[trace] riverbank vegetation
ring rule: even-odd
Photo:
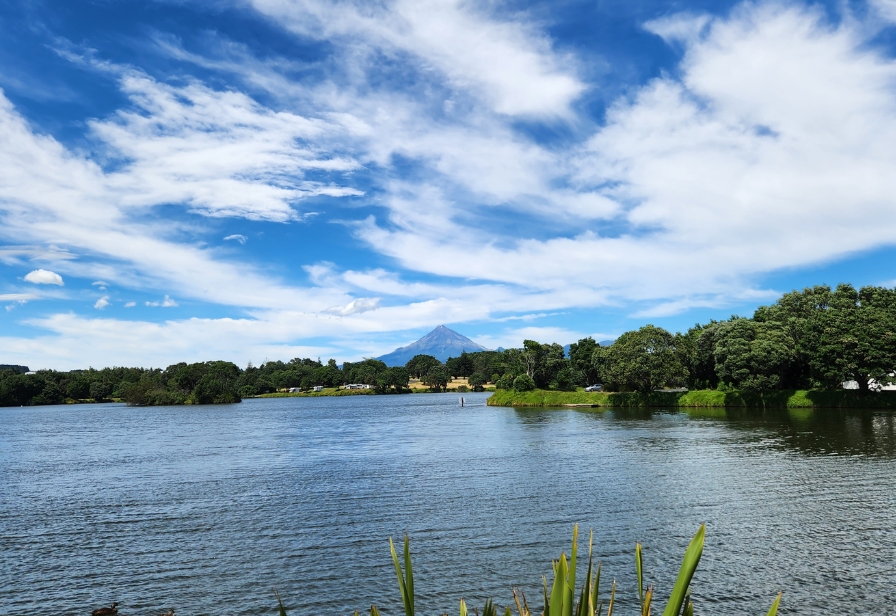
[[[832,401],[818,392],[842,391],[844,383],[850,383],[863,396],[896,381],[896,290],[878,287],[855,288],[842,284],[833,290],[825,285],[785,294],[772,305],[759,307],[751,318],[734,316],[727,320],[695,325],[686,332],[673,334],[652,324],[624,334],[611,344],[603,347],[589,337],[570,345],[568,358],[558,344],[549,345],[527,340],[522,348],[505,351],[491,369],[502,370],[496,378],[497,389],[521,393],[534,390],[573,391],[585,384],[602,383],[604,391],[649,393],[664,388],[719,391],[700,394],[714,405],[740,398],[751,404],[757,393],[773,398],[800,396],[806,399]],[[849,394],[834,401],[834,406],[848,405]]]
[[[886,391],[873,395],[864,395],[855,390],[842,390],[835,391],[813,390],[730,391],[708,390],[698,390],[682,392],[586,392],[581,390],[573,392],[546,390],[516,391],[512,389],[498,391],[487,400],[488,406],[519,407],[545,407],[584,406],[610,408],[835,408],[847,409],[852,408],[896,409],[896,391]]]
[[[816,400],[819,395],[799,392],[837,391],[850,381],[861,395],[872,395],[877,388],[896,381],[896,288],[839,286],[835,290],[823,285],[785,294],[772,305],[759,307],[750,318],[738,317],[696,325],[686,332],[673,334],[651,324],[623,334],[613,343],[603,347],[589,337],[570,345],[568,356],[560,344],[525,340],[522,348],[462,354],[443,363],[431,355],[417,355],[404,366],[390,367],[376,358],[344,363],[296,358],[287,362],[275,361],[241,369],[229,362],[179,363],[164,369],[114,368],[21,374],[20,365],[0,372],[0,406],[120,399],[133,404],[165,404],[235,402],[243,398],[293,390],[307,392],[318,386],[331,393],[345,384],[365,384],[378,394],[409,392],[411,378],[432,391],[448,391],[453,378],[466,378],[466,388],[480,392],[490,383],[498,390],[572,392],[585,385],[602,382],[604,391],[649,393],[662,388],[718,391],[724,394],[700,394],[730,404],[739,397],[749,404],[757,392],[765,399],[795,396]],[[843,407],[848,397],[834,405]]]
[[[595,565],[593,555],[593,532],[589,538],[587,567],[579,571],[578,546],[578,524],[573,529],[572,544],[569,559],[565,553],[552,562],[553,579],[550,583],[543,577],[543,616],[612,616],[617,606],[617,583],[613,582],[605,598],[601,597],[601,562]],[[645,616],[650,616],[655,611],[665,616],[694,616],[691,583],[703,554],[706,525],[702,525],[687,546],[677,577],[664,607],[660,613],[660,603],[655,586],[645,583],[642,546],[638,542],[635,546],[635,569],[637,585],[637,612]],[[399,591],[405,616],[416,615],[414,576],[409,547],[409,540],[406,535],[401,559],[391,539],[389,541],[391,555],[397,578]],[[511,605],[515,605],[518,616],[535,616],[525,596],[518,588],[511,588],[513,604],[508,603],[503,612],[504,616],[514,616]],[[488,598],[483,607],[482,616],[498,616],[498,605]],[[464,598],[459,598],[459,616],[467,616],[472,612],[479,615],[478,608],[468,608]],[[782,596],[779,592],[766,616],[776,616]],[[286,608],[276,592],[280,616],[287,616]],[[381,616],[378,609],[374,604],[370,609],[370,616]],[[583,583],[577,588],[581,573],[585,573]]]
[[[135,405],[201,404],[240,402],[239,386],[242,371],[232,362],[213,361],[193,364],[179,363],[164,369],[116,368],[77,370],[66,372],[46,370],[30,373],[9,370],[0,372],[0,406],[15,406],[57,404],[82,401],[101,402],[120,400]]]

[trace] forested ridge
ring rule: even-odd
[[[452,377],[466,377],[470,388],[481,391],[488,382],[500,389],[572,391],[584,385],[602,383],[605,391],[649,392],[663,387],[749,391],[805,389],[840,390],[846,381],[854,381],[861,393],[871,393],[876,386],[892,383],[896,372],[896,289],[868,286],[858,290],[846,284],[837,287],[817,286],[785,294],[773,304],[758,308],[751,318],[734,316],[727,320],[695,325],[684,333],[672,333],[651,324],[621,335],[612,345],[602,346],[589,337],[570,345],[568,357],[560,344],[525,340],[522,348],[462,354],[443,363],[430,355],[417,355],[403,367],[390,367],[376,358],[340,365],[332,358],[326,363],[308,358],[269,362],[243,369],[230,362],[179,363],[163,369],[124,368],[120,367],[62,372],[45,370],[23,375],[20,366],[0,371],[0,406],[10,406],[119,399],[137,405],[226,403],[290,388],[335,387],[350,383],[370,384],[375,393],[406,393],[410,378],[418,379],[433,391],[445,391]]]

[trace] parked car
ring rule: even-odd
[[[587,387],[585,387],[584,391],[589,392],[597,392],[602,390],[602,384],[594,384]]]

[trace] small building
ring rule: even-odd
[[[348,390],[365,389],[373,389],[373,386],[368,384],[359,384],[356,383],[352,384],[348,384],[344,385],[344,389]]]
[[[314,392],[322,392],[324,388],[322,385],[317,385],[319,386],[314,386],[313,389]]]
[[[300,388],[296,387],[289,388],[289,393],[298,393],[300,392]]]

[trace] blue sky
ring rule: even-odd
[[[650,322],[678,332],[698,322],[744,314],[788,291],[815,284],[896,285],[896,0],[821,3],[636,1],[470,2],[435,0],[371,2],[309,0],[0,2],[0,332],[0,362],[59,369],[113,365],[164,366],[177,361],[231,360],[239,364],[304,356],[350,360],[387,353],[444,323],[490,348],[519,346],[524,338],[565,344],[590,335],[603,340]]]

